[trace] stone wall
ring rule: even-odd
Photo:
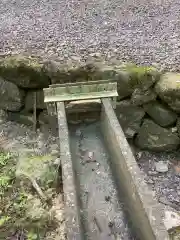
[[[36,57],[30,57],[15,55],[0,58],[0,108],[6,113],[4,117],[8,120],[14,120],[32,126],[33,122],[33,101],[34,91],[36,94],[37,122],[39,127],[49,127],[49,119],[47,115],[46,105],[44,103],[43,88],[47,87],[51,84],[58,83],[83,81],[109,79],[113,79],[117,81],[118,85],[118,99],[116,113],[127,138],[132,139],[139,148],[155,151],[172,151],[177,149],[180,145],[180,73],[163,73],[152,67],[136,66],[132,64],[123,64],[109,65],[104,62],[97,62],[83,64],[78,62],[70,65],[64,65],[54,61],[46,60]]]

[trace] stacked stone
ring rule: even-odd
[[[58,83],[112,79],[118,82],[118,99],[116,112],[117,116],[127,138],[133,139],[134,142],[139,148],[154,151],[172,151],[178,149],[180,142],[180,74],[167,72],[163,73],[158,71],[152,67],[137,66],[132,64],[116,65],[110,65],[101,62],[82,64],[80,63],[69,66],[50,61],[45,61],[37,57],[32,57],[18,56],[14,55],[0,59],[0,108],[6,111],[9,120],[13,120],[30,125],[33,125],[33,95],[36,91],[36,105],[38,116],[38,121],[39,125],[48,127],[49,124],[46,107],[44,103],[43,88],[47,88],[50,84]]]

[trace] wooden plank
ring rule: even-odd
[[[48,103],[49,102],[62,102],[66,101],[83,100],[89,99],[106,98],[106,97],[111,98],[116,97],[118,96],[117,89],[117,84],[115,81],[111,81],[107,80],[109,81],[88,82],[84,82],[71,84],[62,84],[52,85],[48,88],[44,89],[44,102]]]
[[[73,86],[86,85],[99,84],[103,84],[116,83],[116,81],[112,79],[108,79],[110,80],[104,80],[90,81],[86,82],[88,81],[82,82],[69,83],[57,84],[53,84],[48,87],[52,88],[60,87]]]
[[[59,102],[57,105],[59,132],[60,155],[62,169],[63,185],[64,194],[65,208],[66,225],[67,235],[67,239],[71,240],[82,240],[81,234],[82,226],[81,228],[80,217],[80,210],[78,202],[78,195],[76,190],[76,186],[75,175],[72,159],[69,143],[69,138],[68,127],[66,118],[66,114],[65,110],[64,103]]]

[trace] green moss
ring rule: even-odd
[[[14,55],[0,59],[0,76],[16,84],[22,88],[41,88],[48,87],[49,84],[62,83],[76,82],[89,81],[111,79],[115,79],[119,72],[120,71],[127,71],[131,79],[130,84],[133,89],[137,86],[143,87],[152,84],[158,79],[159,75],[158,71],[153,67],[149,66],[139,66],[130,63],[122,65],[118,65],[118,61],[115,65],[109,63],[103,62],[93,62],[70,64],[59,64],[58,62],[48,61],[43,61],[37,57],[29,57],[21,55]]]
[[[49,86],[48,85],[49,80],[46,71],[44,70],[44,66],[40,59],[33,57],[28,57],[20,55],[12,55],[14,56],[9,56],[4,58],[0,60],[0,74],[3,78],[13,82],[17,84],[18,86],[23,87],[31,87],[29,88],[38,87],[39,84],[43,87]]]
[[[52,80],[53,83],[62,83],[75,82],[90,81],[94,80],[95,76],[98,71],[98,69],[96,65],[94,64],[83,64],[85,65],[80,64],[78,65],[72,66],[60,65],[55,67],[57,67],[54,73],[50,73]]]
[[[176,240],[180,239],[180,226],[173,228],[169,230],[168,230],[170,238],[170,240]]]
[[[134,64],[127,64],[123,66],[120,68],[124,71],[128,72],[128,73],[130,77],[130,86],[131,84],[132,88],[139,87],[146,87],[147,85],[147,88],[154,84],[159,78],[160,74],[154,67],[150,66],[138,66]]]

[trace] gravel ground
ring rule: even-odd
[[[180,211],[180,152],[169,153],[155,153],[145,152],[147,151],[141,152],[140,151],[136,154],[136,158],[140,168],[143,170],[146,175],[146,179],[145,177],[147,183],[156,193],[157,198],[159,202],[167,206],[169,206],[173,208],[178,211]],[[161,161],[168,166],[167,172],[166,170],[163,174],[163,172],[159,172],[156,168],[156,164]]]
[[[55,0],[20,0],[0,0],[0,50],[2,54],[12,52],[29,52],[58,57],[63,60],[66,59],[76,59],[87,58],[87,55],[106,56],[107,59],[113,59],[117,58],[124,61],[128,60],[140,63],[155,63],[161,64],[163,68],[179,69],[180,53],[179,33],[180,25],[179,21],[180,5],[180,0],[120,0],[86,0],[82,1],[76,0],[61,1]]]

